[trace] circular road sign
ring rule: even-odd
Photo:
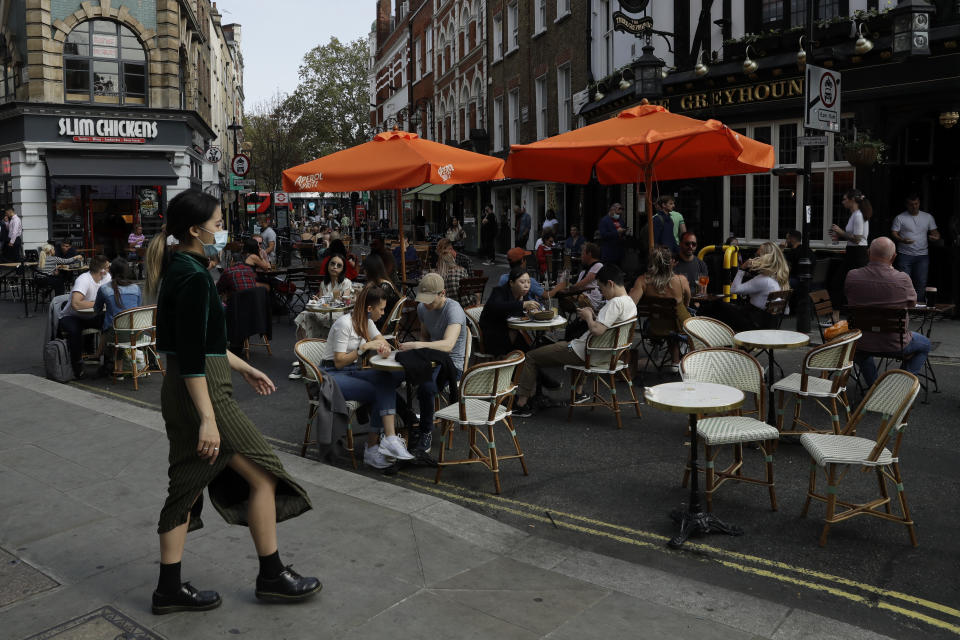
[[[234,174],[241,177],[245,176],[249,171],[251,163],[249,157],[243,154],[236,154],[231,161],[231,168]]]
[[[821,100],[824,106],[829,109],[833,107],[839,95],[836,78],[831,72],[827,72],[821,77],[819,91]]]
[[[212,146],[207,149],[206,156],[207,161],[214,164],[219,163],[222,157],[222,152],[220,148],[216,146]]]

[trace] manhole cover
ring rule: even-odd
[[[6,606],[29,596],[49,590],[59,586],[57,582],[23,561],[0,548],[0,607]]]
[[[163,636],[157,634],[142,626],[124,614],[110,606],[105,606],[101,608],[60,624],[24,640],[45,640],[49,639],[66,640],[164,640]]]

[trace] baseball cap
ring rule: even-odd
[[[526,256],[533,253],[520,247],[514,247],[507,252],[507,256],[508,262],[517,262]]]
[[[433,303],[436,298],[444,289],[444,283],[443,279],[439,274],[433,273],[427,273],[421,280],[417,288],[416,301],[427,304]]]

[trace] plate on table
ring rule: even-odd
[[[529,321],[528,318],[524,317],[507,317],[507,322],[517,323],[520,322],[525,322]]]

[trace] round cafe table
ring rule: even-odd
[[[313,313],[326,313],[331,314],[337,312],[346,312],[352,310],[354,305],[351,303],[340,306],[328,305],[311,305],[309,304],[305,305],[304,310]]]
[[[769,397],[767,423],[772,425],[776,424],[773,393],[775,356],[774,351],[778,349],[787,349],[798,348],[809,344],[809,338],[806,334],[793,331],[781,330],[754,330],[735,333],[734,338],[734,343],[742,347],[764,351],[768,354],[767,381]]]
[[[558,315],[546,321],[538,321],[520,317],[508,318],[507,320],[508,328],[530,332],[535,335],[531,348],[541,346],[545,341],[545,333],[564,327],[567,323],[566,319]]]
[[[385,357],[381,356],[378,354],[372,356],[369,361],[370,366],[375,369],[390,371],[394,371],[403,370],[402,365],[396,361],[396,357],[397,351],[392,351],[389,356]]]
[[[743,392],[735,388],[720,384],[689,381],[660,384],[643,390],[647,405],[669,412],[688,414],[692,448],[690,462],[691,471],[690,494],[686,510],[674,510],[670,516],[680,524],[680,531],[668,543],[672,548],[680,547],[693,533],[722,533],[728,535],[743,535],[740,528],[723,522],[702,508],[697,467],[698,446],[697,435],[697,414],[720,413],[734,410],[742,405],[745,397]]]

